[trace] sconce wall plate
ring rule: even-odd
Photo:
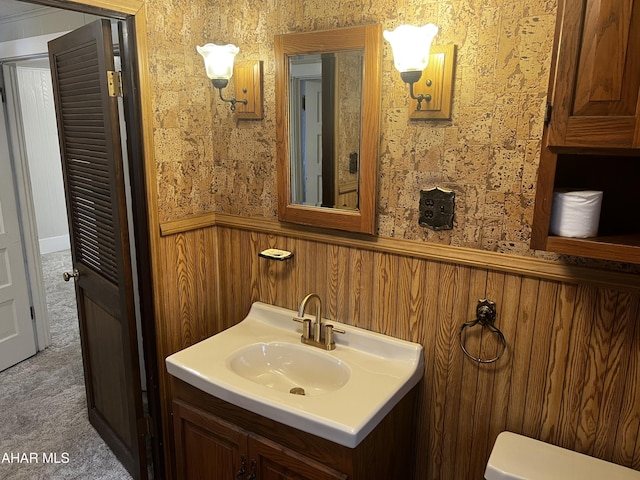
[[[235,98],[248,100],[246,105],[239,103],[236,107],[235,113],[238,119],[245,119],[260,120],[264,118],[263,109],[263,63],[260,59],[259,61],[249,61],[237,62],[234,68],[234,78]]]
[[[456,46],[452,44],[441,46],[431,46],[428,65],[423,71],[420,80],[414,84],[414,91],[416,95],[430,95],[431,99],[427,101],[422,101],[421,109],[417,110],[418,102],[410,98],[409,109],[409,116],[410,120],[440,119],[447,120],[451,119],[453,88],[453,77],[456,53]]]

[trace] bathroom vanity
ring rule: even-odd
[[[354,448],[349,448],[258,415],[207,394],[175,378],[175,396],[173,402],[175,449],[178,479],[219,479],[266,480],[290,479],[303,480],[325,480],[410,478],[413,437],[413,410],[415,389],[407,395],[402,400],[362,442]]]
[[[335,339],[335,348],[329,351],[302,342],[304,325],[295,311],[256,302],[246,318],[239,324],[167,358],[166,363],[174,385],[173,410],[177,478],[182,479],[208,478],[249,480],[290,479],[305,480],[410,478],[413,452],[415,387],[424,374],[423,350],[421,345],[334,322],[336,329],[344,332]]]

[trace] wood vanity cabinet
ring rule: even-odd
[[[287,478],[329,480],[339,480],[348,479],[347,475],[326,467],[311,459],[236,426],[212,414],[176,399],[173,404],[176,433],[176,451],[178,467],[178,478],[187,479],[249,479],[259,472],[262,480]]]
[[[531,243],[531,248],[572,255],[640,264],[640,190],[637,186],[640,170],[640,0],[559,0],[558,16],[549,90],[549,109],[547,113],[538,177]],[[560,188],[604,191],[598,237],[582,239],[553,236],[548,233],[553,191]]]
[[[173,406],[176,472],[178,479],[255,480],[381,480],[410,478],[413,439],[412,428],[412,414],[415,390],[408,394],[358,446],[352,449],[295,429],[250,412],[205,393],[175,378]]]

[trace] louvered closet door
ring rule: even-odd
[[[110,23],[104,20],[94,22],[49,43],[49,54],[52,73],[70,231],[73,264],[78,274],[75,279],[89,418],[92,424],[135,478],[146,477],[145,439],[139,428],[143,414],[137,349],[131,266],[117,105],[117,98],[108,96],[107,71],[115,70]]]

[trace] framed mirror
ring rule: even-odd
[[[330,30],[280,35],[275,37],[276,72],[276,111],[278,190],[278,207],[279,219],[285,222],[371,234],[375,231],[381,89],[381,25],[367,25]]]

